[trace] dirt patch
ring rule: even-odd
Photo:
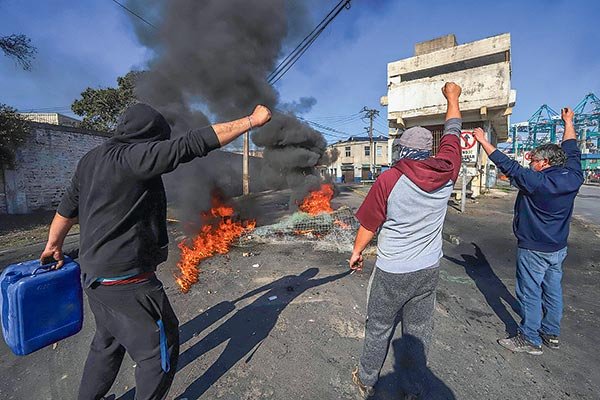
[[[0,251],[16,248],[36,243],[44,242],[47,240],[49,227],[55,212],[53,211],[42,211],[34,213],[21,215],[3,215],[0,219]],[[79,233],[79,225],[74,225],[69,234]]]
[[[347,338],[360,339],[364,338],[364,325],[360,324],[354,319],[343,319],[337,316],[333,316],[329,321],[333,330],[341,337]]]

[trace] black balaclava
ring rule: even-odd
[[[156,110],[147,104],[139,103],[127,108],[119,118],[115,134],[113,139],[119,142],[132,144],[137,143],[152,142],[170,139],[171,128],[164,117]]]

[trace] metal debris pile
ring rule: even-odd
[[[243,246],[255,243],[262,243],[289,244],[303,242],[313,243],[316,250],[347,252],[352,251],[353,243],[359,224],[351,210],[347,207],[343,207],[329,213],[325,212],[315,215],[299,211],[275,224],[257,227],[254,231],[240,237],[238,245]]]

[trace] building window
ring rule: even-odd
[[[376,151],[377,156],[382,156],[383,154],[383,147],[381,146],[377,146],[377,153]]]
[[[363,155],[367,156],[370,156],[370,146],[364,146],[364,152],[365,154]]]
[[[351,155],[351,148],[352,147],[349,146],[345,147],[345,155],[346,157],[350,157]]]

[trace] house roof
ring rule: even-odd
[[[370,140],[368,136],[351,136],[346,140],[342,140],[335,143],[336,144],[355,142],[369,142]],[[387,136],[380,135],[378,136],[374,136],[373,139],[374,142],[385,142],[389,141]]]

